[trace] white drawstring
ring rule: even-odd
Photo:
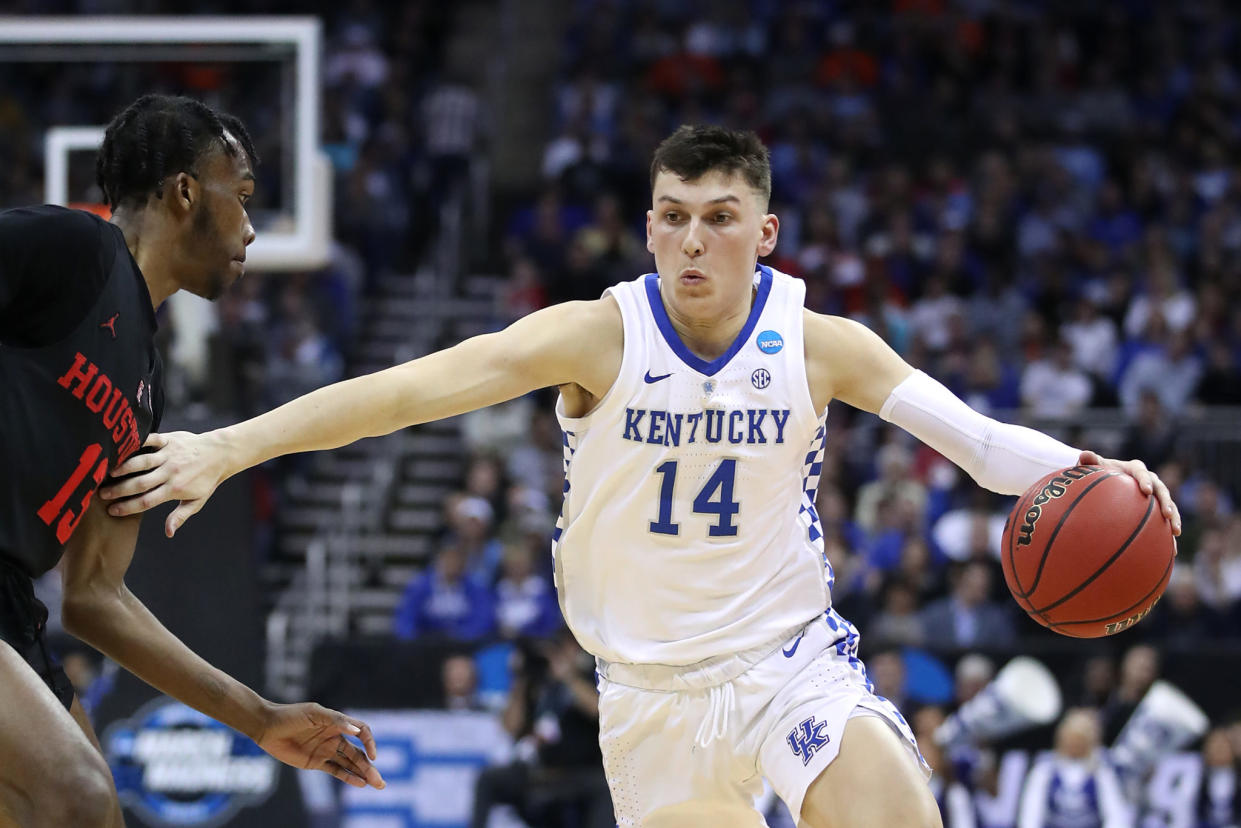
[[[701,722],[695,738],[696,745],[705,749],[713,741],[724,737],[727,733],[729,715],[735,702],[735,695],[732,680],[719,685],[709,687],[709,700],[708,709]]]

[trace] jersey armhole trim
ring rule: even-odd
[[[827,407],[821,412],[816,410],[811,392],[807,364],[804,317],[807,310],[804,306],[805,288],[804,282],[788,277],[792,283],[790,290],[796,294],[795,301],[789,301],[795,311],[792,315],[797,334],[795,341],[800,343],[801,351],[799,358],[790,353],[789,358],[797,363],[800,376],[800,396],[799,404],[807,415],[807,420],[816,422],[825,418]]]

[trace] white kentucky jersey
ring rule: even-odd
[[[814,503],[826,437],[826,415],[815,411],[806,376],[803,339],[804,283],[762,265],[756,272],[753,305],[742,330],[726,352],[710,362],[691,353],[674,330],[660,296],[656,273],[609,288],[623,315],[624,356],[616,382],[586,417],[567,418],[562,398],[556,409],[564,435],[566,474],[564,503],[553,544],[558,592],[566,621],[586,650],[608,662],[681,666],[759,646],[824,613],[829,608],[831,580]]]

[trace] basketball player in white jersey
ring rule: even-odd
[[[747,826],[764,824],[752,804],[765,776],[803,825],[818,828],[916,828],[941,824],[918,749],[900,712],[873,692],[858,657],[858,632],[831,608],[831,575],[813,502],[825,444],[827,403],[834,397],[905,427],[998,493],[1018,494],[1049,472],[1081,462],[1102,462],[1133,474],[1177,529],[1180,521],[1165,487],[1139,463],[1104,460],[1032,431],[982,418],[927,375],[916,372],[865,326],[803,309],[804,283],[756,263],[776,246],[779,222],[767,209],[771,189],[767,151],[753,133],[684,126],[654,154],[647,237],[658,271],[609,289],[600,300],[567,303],[535,312],[505,329],[381,372],[325,387],[247,422],[201,435],[179,433],[152,438],[156,452],[135,457],[117,472],[143,474],[109,488],[104,497],[143,495],[112,507],[119,515],[180,499],[165,528],[170,536],[230,474],[284,453],[328,448],[497,403],[546,386],[559,386],[567,472],[564,506],[555,531],[555,568],[561,608],[578,641],[598,659],[601,745],[618,821],[622,826]]]

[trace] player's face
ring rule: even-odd
[[[657,270],[661,277],[663,297],[685,316],[709,319],[748,309],[756,260],[772,251],[776,243],[779,222],[774,215],[766,213],[762,198],[741,175],[712,171],[693,181],[685,181],[672,172],[659,172],[653,190],[653,206],[647,215],[647,247],[655,256]]]
[[[191,292],[208,299],[216,299],[234,282],[243,275],[247,247],[256,237],[248,215],[246,204],[253,194],[255,183],[246,153],[229,133],[224,134],[233,150],[232,154],[219,151],[209,153],[200,166],[200,199],[191,223],[189,245],[195,272],[187,274],[183,286]]]

